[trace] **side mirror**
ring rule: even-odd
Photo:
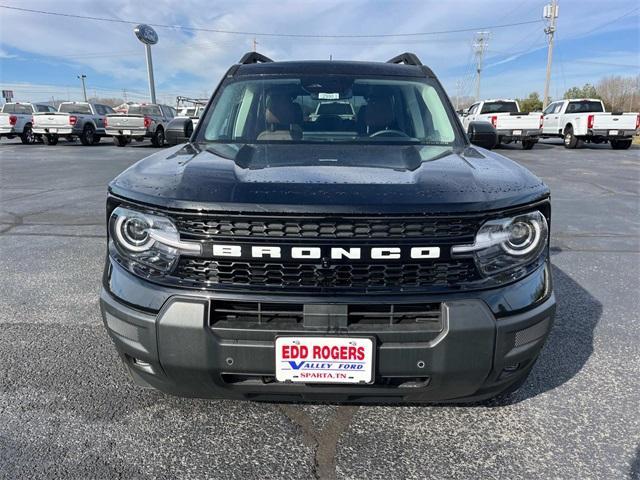
[[[491,124],[487,122],[474,121],[469,123],[468,132],[469,139],[472,144],[490,150],[494,148],[498,141],[498,137],[496,129]]]
[[[191,118],[187,117],[176,117],[169,122],[165,130],[165,135],[166,143],[170,145],[177,145],[183,143],[188,142],[193,132],[193,123]]]

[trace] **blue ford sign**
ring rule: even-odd
[[[134,33],[141,42],[148,45],[155,45],[158,41],[158,36],[155,30],[151,26],[144,24],[140,24],[134,29]]]

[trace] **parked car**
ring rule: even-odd
[[[32,119],[34,113],[43,112],[51,113],[56,111],[55,108],[45,104],[40,104],[24,102],[5,103],[2,108],[2,114],[0,114],[0,137],[4,136],[8,138],[12,138],[19,136],[23,144],[30,144],[40,139],[40,136],[35,134],[32,128],[33,124]]]
[[[208,102],[208,98],[193,98],[181,96],[176,97],[176,104],[178,112],[177,117],[190,117],[191,118],[194,129],[197,125],[200,117],[204,111]]]
[[[129,167],[109,184],[106,204],[108,241],[100,302],[104,324],[134,382],[176,395],[275,401],[388,402],[478,402],[516,390],[531,372],[552,326],[555,309],[549,248],[551,212],[549,187],[524,167],[482,147],[494,145],[497,134],[488,122],[471,122],[467,137],[437,76],[413,54],[405,53],[386,62],[274,61],[252,51],[226,72],[189,143],[158,152]],[[355,121],[338,123],[333,130],[319,130],[299,115],[301,105],[317,101],[319,96],[332,96],[358,106]],[[172,124],[192,127],[191,118],[175,118]]]
[[[165,145],[165,134],[167,124],[175,117],[176,113],[174,108],[166,105],[154,104],[133,104],[128,106],[126,114],[114,114],[108,115],[105,119],[105,127],[106,135],[113,137],[114,143],[122,148],[133,140],[141,141],[145,138],[150,138],[152,143],[156,147],[161,147]]]
[[[525,113],[521,112],[517,101],[510,99],[494,99],[476,102],[461,114],[461,120],[466,130],[470,122],[483,121],[491,123],[498,132],[498,144],[503,143],[520,142],[523,149],[527,150],[532,148],[537,143],[542,131],[542,112],[535,112]]]
[[[191,118],[194,128],[196,127],[199,121],[201,115],[204,111],[206,105],[196,105],[188,107],[184,107],[179,110],[176,117],[186,117]]]
[[[613,149],[628,149],[632,143],[632,137],[640,132],[640,113],[606,112],[603,102],[598,99],[568,99],[551,103],[544,111],[542,133],[544,137],[562,137],[566,148],[576,148],[584,141],[597,144],[609,142]]]
[[[101,104],[82,102],[64,102],[59,105],[58,111],[54,113],[39,113],[33,115],[33,129],[34,133],[42,135],[45,143],[51,145],[57,144],[60,136],[66,137],[69,141],[78,137],[83,145],[96,145],[105,134],[104,123],[105,116],[115,112],[110,106]]]

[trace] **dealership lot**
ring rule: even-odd
[[[552,188],[554,277],[559,309],[552,335],[525,386],[508,400],[484,406],[432,407],[289,405],[183,399],[139,389],[129,382],[102,324],[97,303],[104,258],[104,198],[108,181],[137,160],[157,150],[145,144],[117,148],[105,142],[91,148],[62,141],[58,146],[22,145],[17,141],[0,141],[0,459],[0,478],[312,478],[385,478],[640,478],[640,336],[638,322],[640,279],[640,148],[614,152],[607,144],[566,151],[559,141],[542,143],[528,151],[507,147],[498,151],[526,165]]]

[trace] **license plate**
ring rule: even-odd
[[[123,135],[131,135],[131,130],[124,130],[122,131]]]
[[[49,133],[57,133],[58,129],[57,131],[57,128],[49,128]]]
[[[513,136],[518,136],[522,135],[522,130],[514,130],[513,132]]]
[[[276,353],[276,379],[280,382],[309,383],[341,383],[352,384],[373,382],[374,347],[372,338],[320,337],[309,337],[303,336],[297,337],[283,336],[276,339],[275,347]]]
[[[617,130],[610,130],[609,133],[610,136],[617,136],[619,133],[619,131]]]

